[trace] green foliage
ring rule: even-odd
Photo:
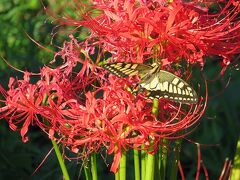
[[[0,55],[6,59],[9,63],[18,68],[22,70],[31,70],[37,72],[39,71],[39,64],[47,63],[51,60],[52,54],[48,53],[42,49],[34,42],[26,35],[28,35],[37,42],[44,45],[47,48],[51,48],[49,45],[51,38],[50,32],[53,27],[54,26],[46,22],[46,15],[41,4],[39,0],[2,0],[0,3],[0,20],[1,24],[0,39]],[[10,76],[11,69],[1,58],[0,65],[0,71],[3,72],[0,76],[1,79],[6,76]],[[4,84],[8,83],[4,81]]]

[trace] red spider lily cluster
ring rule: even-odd
[[[202,67],[204,64],[203,57],[207,55],[217,55],[222,57],[222,63],[227,66],[232,59],[234,54],[238,54],[240,46],[240,36],[239,29],[240,23],[238,17],[240,9],[238,1],[231,0],[229,1],[218,0],[210,2],[206,0],[197,0],[187,3],[181,0],[168,1],[164,0],[134,0],[130,1],[124,0],[107,1],[103,0],[93,1],[94,8],[104,12],[95,18],[91,18],[86,15],[82,16],[87,20],[79,21],[67,15],[59,21],[63,24],[73,26],[85,26],[93,30],[89,39],[98,37],[98,43],[106,50],[112,53],[112,61],[126,61],[142,63],[150,58],[157,57],[160,59],[163,66],[174,62],[180,62],[184,60],[191,64],[199,63]],[[215,4],[220,9],[219,13],[211,14],[208,11],[210,4]],[[76,11],[81,11],[83,4],[79,1],[75,0],[75,5]]]
[[[161,63],[163,69],[174,71],[173,65],[184,63],[191,64],[197,64],[204,65],[203,57],[207,55],[217,55],[222,56],[225,62],[231,62],[231,58],[240,51],[240,24],[236,19],[240,9],[239,3],[231,0],[216,14],[209,14],[207,10],[208,6],[202,6],[197,2],[188,3],[178,0],[172,2],[160,0],[153,1],[135,0],[122,0],[108,1],[100,0],[92,1],[92,10],[101,10],[100,14],[94,17],[90,17],[91,12],[84,13],[82,7],[83,5],[81,1],[74,0],[74,6],[83,20],[77,20],[69,16],[59,19],[60,23],[79,27],[84,26],[89,28],[91,35],[79,43],[72,35],[69,42],[65,42],[62,49],[56,53],[56,58],[62,57],[63,63],[55,68],[44,67],[40,69],[39,80],[35,83],[31,83],[32,74],[26,71],[22,80],[10,78],[8,91],[0,89],[5,99],[1,101],[6,104],[0,108],[1,117],[7,120],[11,129],[20,131],[23,142],[28,141],[27,134],[30,125],[37,125],[53,139],[70,148],[73,152],[80,153],[85,156],[93,152],[97,152],[104,147],[110,154],[114,154],[114,161],[110,170],[116,173],[122,151],[130,148],[143,149],[150,153],[154,153],[157,149],[162,138],[178,138],[186,135],[189,131],[198,121],[204,111],[206,101],[199,97],[199,103],[192,105],[175,103],[165,99],[160,99],[158,105],[158,113],[153,115],[152,110],[152,102],[140,94],[136,96],[129,92],[126,87],[131,87],[136,81],[130,78],[128,79],[118,78],[112,75],[106,76],[107,72],[98,66],[106,52],[110,53],[112,62],[122,61],[142,63],[155,58]],[[92,60],[92,55],[98,50],[97,60]],[[191,76],[191,69],[187,69],[185,75]],[[177,70],[175,74],[182,76],[181,70]]]

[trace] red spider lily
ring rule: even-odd
[[[150,1],[132,0],[134,1],[122,0],[108,1],[92,0],[93,4],[93,8],[101,10],[103,13],[95,17],[90,17],[89,12],[83,14],[81,8],[83,5],[80,1],[75,0],[76,14],[80,13],[86,20],[79,21],[67,15],[59,22],[73,26],[85,26],[89,28],[92,33],[89,39],[98,37],[100,46],[108,51],[113,52],[112,57],[113,61],[128,61],[141,63],[147,59],[153,57],[160,59],[165,59],[168,63],[184,60],[192,64],[199,63],[202,67],[204,63],[203,57],[207,55],[217,55],[221,56],[225,59],[231,60],[234,55],[240,53],[240,32],[240,24],[237,18],[240,10],[239,2],[232,0],[228,1],[224,8],[220,9],[218,13],[214,14],[209,14],[207,10],[212,1],[205,1],[205,7],[201,0],[188,3],[179,0],[175,0],[170,3],[167,1]],[[220,4],[221,1],[213,1]]]
[[[103,147],[107,149],[109,154],[115,153],[114,160],[111,170],[116,173],[122,150],[127,150],[130,148],[141,149],[140,146],[144,144],[144,149],[149,152],[154,153],[157,149],[161,138],[178,138],[183,136],[190,131],[184,131],[192,127],[200,117],[204,111],[205,106],[202,105],[202,100],[196,105],[191,106],[185,105],[180,105],[163,99],[159,100],[159,113],[157,118],[151,113],[152,109],[151,101],[147,100],[141,95],[135,96],[123,88],[131,84],[132,79],[120,79],[114,76],[110,76],[107,80],[104,75],[106,72],[96,69],[94,63],[89,60],[86,52],[85,59],[79,59],[79,53],[80,45],[76,43],[75,38],[69,43],[65,43],[63,50],[57,53],[56,56],[62,56],[64,60],[64,64],[55,68],[43,67],[40,72],[40,80],[34,84],[30,83],[30,74],[26,72],[23,80],[10,80],[9,87],[4,100],[5,106],[0,109],[1,115],[6,119],[13,130],[21,129],[21,135],[24,142],[28,141],[26,134],[30,125],[37,125],[53,139],[64,144],[75,152],[81,152],[83,157],[94,151],[97,152]],[[81,71],[75,73],[74,69],[79,63],[81,66]]]
[[[10,80],[9,89],[5,95],[4,106],[0,108],[1,117],[7,119],[12,130],[21,129],[22,141],[27,142],[26,134],[30,125],[37,125],[49,134],[50,138],[62,143],[76,153],[81,152],[85,155],[98,151],[104,146],[110,154],[114,153],[114,161],[110,170],[116,173],[122,151],[130,148],[143,149],[150,153],[155,152],[162,138],[180,138],[190,132],[205,110],[206,103],[202,97],[197,105],[183,105],[163,99],[159,99],[159,111],[156,117],[152,112],[152,103],[140,95],[134,96],[124,88],[131,85],[131,79],[121,79],[111,76],[106,80],[105,72],[96,66],[104,52],[110,52],[112,56],[112,61],[128,61],[141,63],[151,58],[157,58],[165,68],[171,69],[169,65],[175,62],[179,63],[184,59],[190,64],[200,63],[204,65],[203,56],[210,54],[219,54],[227,59],[239,52],[239,23],[235,20],[240,6],[232,0],[218,14],[212,15],[206,13],[204,9],[195,4],[176,1],[169,3],[162,1],[155,3],[151,1],[146,2],[142,1],[114,0],[116,1],[93,1],[94,7],[100,9],[103,13],[93,18],[83,14],[85,20],[79,21],[67,17],[63,24],[78,26],[85,26],[91,29],[91,34],[86,41],[80,43],[70,35],[71,42],[65,42],[63,49],[55,55],[63,58],[63,64],[55,68],[43,67],[40,72],[40,80],[34,84],[30,83],[29,74],[25,73],[24,80]],[[96,47],[102,50],[97,59],[94,63],[89,56],[93,53]],[[79,72],[74,69],[80,68]],[[220,19],[221,15],[225,17]],[[140,148],[141,144],[145,146]],[[79,6],[75,7],[80,10]]]
[[[76,66],[77,62],[81,59],[77,58],[78,54],[72,49],[73,45],[72,46],[73,40],[69,44],[64,47],[62,51],[55,55],[63,55],[64,53],[63,59],[67,59],[64,64],[54,69],[46,67],[42,68],[40,74],[40,80],[34,84],[30,83],[30,73],[26,72],[23,80],[14,80],[12,77],[9,82],[9,89],[6,93],[3,89],[1,91],[4,95],[6,99],[4,100],[5,106],[0,109],[1,117],[7,119],[11,128],[16,131],[19,126],[21,129],[21,133],[23,141],[25,142],[28,140],[25,136],[28,130],[28,126],[31,124],[33,125],[37,125],[43,129],[48,132],[51,128],[38,116],[48,119],[54,119],[54,115],[57,118],[62,116],[61,112],[56,111],[58,107],[63,108],[69,104],[69,101],[80,101],[82,97],[85,90],[84,88],[90,84],[91,84],[93,80],[89,68],[90,64],[83,60],[82,65],[81,71],[76,74],[72,73],[72,68]],[[55,121],[49,123],[53,126],[55,126]],[[76,43],[73,48],[77,48]]]
[[[71,120],[64,122],[68,124],[69,131],[64,132],[64,138],[60,139],[66,145],[71,146],[75,153],[85,147],[87,151],[85,155],[90,153],[93,151],[98,151],[100,147],[105,147],[108,151],[109,154],[114,153],[114,160],[111,169],[112,172],[116,172],[118,167],[121,156],[121,152],[130,148],[140,149],[141,144],[145,145],[144,149],[149,152],[155,152],[159,144],[159,139],[164,138],[178,138],[185,135],[180,133],[182,130],[187,129],[195,124],[205,110],[201,105],[196,105],[193,111],[190,107],[189,111],[185,112],[177,105],[165,102],[165,106],[172,109],[172,113],[165,115],[164,119],[156,119],[151,113],[151,105],[144,99],[136,98],[130,93],[124,90],[124,81],[114,79],[110,76],[109,81],[111,83],[103,87],[94,93],[87,92],[86,97],[86,101],[85,110],[78,110],[76,115],[71,109],[72,116],[79,115],[77,121]],[[94,98],[99,91],[103,91],[103,98]],[[69,113],[69,108],[64,112]],[[59,128],[56,132],[62,132]],[[169,112],[167,109],[163,112]],[[171,120],[165,119],[170,117]],[[159,115],[163,115],[162,111]]]

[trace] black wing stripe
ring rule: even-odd
[[[177,76],[167,71],[159,70],[158,66],[151,66],[142,64],[118,62],[119,63],[110,63],[103,65],[103,68],[107,70],[115,75],[119,77],[127,77],[135,75],[139,75],[142,81],[138,84],[139,88],[136,89],[143,89],[147,91],[148,98],[152,99],[157,98],[165,98],[176,102],[187,103],[197,103],[198,97],[194,89],[186,82]]]
[[[118,76],[119,77],[126,77],[136,75],[139,73],[138,69],[137,69],[140,64],[124,63],[109,63],[111,64],[107,64],[103,65],[103,68]]]
[[[194,97],[184,96],[176,96],[176,94],[172,94],[167,92],[166,90],[165,92],[159,91],[152,91],[150,92],[149,92],[148,96],[150,99],[159,98],[164,98],[169,99],[176,102],[189,103],[197,103],[198,99],[199,98]]]
[[[183,80],[175,75],[165,71],[160,71],[160,73],[156,73],[152,75],[149,79],[142,81],[139,84],[140,87],[149,91],[148,95],[151,99],[155,98],[159,98],[161,97],[169,99],[173,101],[187,103],[196,103],[198,100],[197,95],[194,89]]]

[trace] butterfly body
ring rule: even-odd
[[[177,102],[193,104],[193,103],[197,103],[198,99],[197,95],[194,89],[186,82],[177,76],[167,71],[161,70],[159,66],[155,65],[152,66],[143,64],[129,63],[118,62],[116,63],[109,63],[104,65],[103,68],[114,74],[119,77],[127,77],[137,75],[139,75],[141,80],[138,84],[138,89],[144,89],[147,93],[148,98],[152,99],[157,98],[165,98]]]

